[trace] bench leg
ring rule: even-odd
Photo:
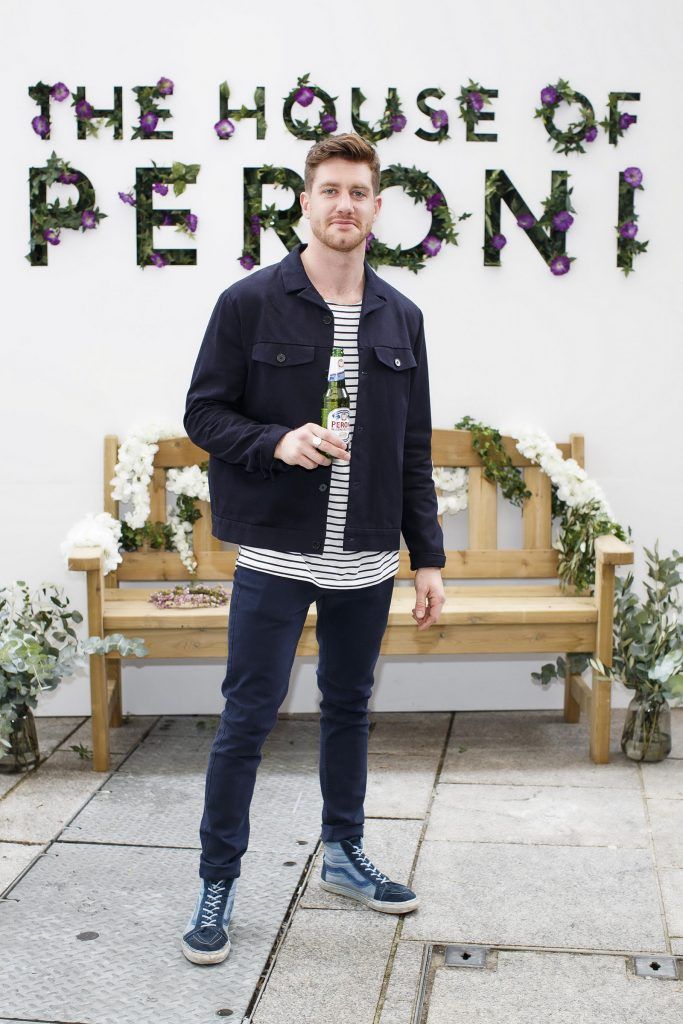
[[[121,726],[123,720],[122,705],[121,660],[117,659],[106,663],[108,680],[113,684],[110,707],[110,727],[117,728]]]
[[[565,658],[566,666],[565,671],[564,694],[564,720],[571,723],[578,723],[580,720],[581,706],[572,693],[571,683],[572,673],[570,669],[570,658],[569,654],[565,654]]]
[[[92,712],[91,719],[93,750],[93,771],[105,772],[110,770],[109,721],[109,714],[107,672],[104,655],[90,655],[90,674],[91,706]]]
[[[592,694],[590,710],[590,758],[595,763],[600,764],[609,763],[611,712],[611,680],[592,669]]]

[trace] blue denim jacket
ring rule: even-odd
[[[309,469],[289,465],[272,454],[282,435],[308,422],[320,423],[334,332],[333,314],[308,277],[300,257],[307,243],[300,243],[280,261],[232,284],[220,294],[203,337],[187,395],[184,424],[188,437],[209,454],[209,482],[213,536],[227,541],[286,551],[320,553],[323,548],[332,464]],[[418,305],[379,277],[366,261],[364,289],[358,333],[359,381],[350,466],[348,503],[343,550],[397,550],[402,533],[409,551],[411,569],[445,566],[443,535],[437,516],[437,500],[432,474],[430,397],[423,317]]]

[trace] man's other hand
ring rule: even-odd
[[[278,458],[289,465],[299,465],[307,469],[314,469],[319,465],[329,465],[332,457],[349,462],[351,457],[347,449],[347,443],[338,439],[332,431],[318,424],[310,422],[283,435],[274,449],[274,457]],[[322,438],[321,442],[314,443],[316,436]]]
[[[445,593],[440,569],[435,567],[417,569],[414,581],[416,593],[416,603],[411,613],[418,624],[418,631],[425,629],[438,621],[445,599]]]

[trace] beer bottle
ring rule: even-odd
[[[321,422],[324,427],[332,431],[339,440],[348,443],[350,434],[350,400],[348,392],[345,386],[345,375],[343,357],[343,347],[332,347],[328,375],[328,387],[323,399]],[[327,452],[322,453],[331,458]]]

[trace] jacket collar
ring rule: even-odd
[[[301,254],[309,243],[299,242],[282,260],[280,264],[283,283],[286,292],[299,292],[301,297],[327,309],[329,308],[308,277],[301,259]],[[371,311],[380,308],[385,305],[388,299],[388,290],[384,283],[370,266],[366,258],[364,264],[364,287],[361,311],[361,318]]]

